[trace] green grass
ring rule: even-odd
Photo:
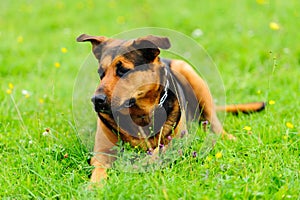
[[[62,1],[15,1],[3,0],[0,4],[0,92],[0,197],[4,199],[90,199],[94,198],[115,199],[299,199],[300,189],[300,150],[300,107],[299,103],[300,51],[299,41],[300,13],[300,4],[297,0],[285,1],[268,1],[264,4],[260,4],[255,1],[231,1],[205,2],[161,1],[157,3],[150,1],[96,1],[90,0],[86,2]],[[149,26],[170,28],[191,36],[193,30],[200,28],[203,32],[202,36],[194,39],[206,49],[218,67],[223,79],[228,103],[263,100],[267,102],[274,100],[275,104],[269,105],[265,111],[251,115],[227,116],[224,125],[226,129],[237,137],[237,142],[219,140],[216,146],[205,159],[191,157],[189,152],[200,150],[197,141],[201,141],[202,135],[191,146],[184,149],[187,153],[175,163],[158,171],[146,173],[127,173],[116,167],[109,170],[109,179],[103,188],[93,191],[87,189],[90,174],[92,169],[87,162],[90,156],[88,149],[78,138],[72,114],[72,96],[76,75],[90,50],[89,44],[76,44],[75,39],[81,33],[110,36],[130,29]],[[269,28],[269,22],[276,22],[281,27],[278,31]],[[22,94],[22,89],[31,92],[28,99]],[[12,94],[7,94],[9,83],[13,84]],[[45,128],[50,128],[51,133],[44,137]],[[246,125],[252,127],[250,132],[243,129]],[[295,127],[289,129],[286,125],[288,121]],[[67,53],[62,53],[60,48],[67,48]],[[223,157],[218,158],[214,155],[221,152]],[[55,67],[56,62],[60,62],[60,68]]]

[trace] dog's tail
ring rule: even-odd
[[[264,102],[252,102],[254,103],[238,104],[234,105],[218,106],[216,108],[217,111],[224,111],[230,113],[236,114],[240,113],[244,113],[248,114],[254,112],[258,112],[264,110],[266,103]]]

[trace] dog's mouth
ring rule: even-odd
[[[107,106],[100,106],[94,105],[94,108],[95,112],[100,113],[107,114],[111,114],[111,109]]]

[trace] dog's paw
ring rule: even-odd
[[[222,139],[226,139],[234,141],[238,140],[237,139],[235,136],[226,132],[223,132],[222,135]]]
[[[105,184],[105,180],[101,180],[103,181],[94,182],[90,182],[88,185],[87,189],[93,191],[94,190],[98,190],[103,188]]]
[[[102,188],[106,181],[107,180],[107,176],[106,169],[101,167],[95,167],[95,168],[92,173],[91,179],[91,183],[89,187],[90,189],[97,188]]]
[[[230,134],[227,134],[227,138],[230,140],[236,141],[237,139],[234,135]]]

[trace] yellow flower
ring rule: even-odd
[[[14,87],[15,86],[11,83],[8,84],[9,89],[11,89],[11,91]]]
[[[261,94],[261,90],[257,90],[257,94]]]
[[[66,49],[68,48],[62,47],[61,50],[62,53],[67,53],[68,50]]]
[[[23,41],[23,37],[22,36],[18,36],[17,38],[17,42],[20,43],[24,42]]]
[[[249,126],[245,126],[243,129],[247,131],[251,131],[251,127]]]
[[[269,27],[271,28],[269,29],[275,30],[279,30],[280,28],[279,24],[275,22],[270,22]]]
[[[60,63],[59,62],[55,62],[54,65],[57,69],[58,68],[60,67]]]
[[[257,3],[263,5],[264,4],[268,4],[268,1],[266,0],[256,0]]]
[[[287,128],[292,129],[294,128],[294,125],[292,123],[288,122],[286,124]]]
[[[6,92],[7,94],[11,94],[12,92],[12,90],[11,89],[7,89]]]
[[[217,152],[219,153],[216,153],[215,157],[218,159],[222,158],[222,152]]]
[[[44,104],[44,99],[42,98],[40,98],[39,101],[40,104]]]
[[[209,163],[212,159],[212,158],[210,155],[206,157],[206,159]]]
[[[274,100],[270,100],[269,103],[269,105],[274,105],[276,102]]]

